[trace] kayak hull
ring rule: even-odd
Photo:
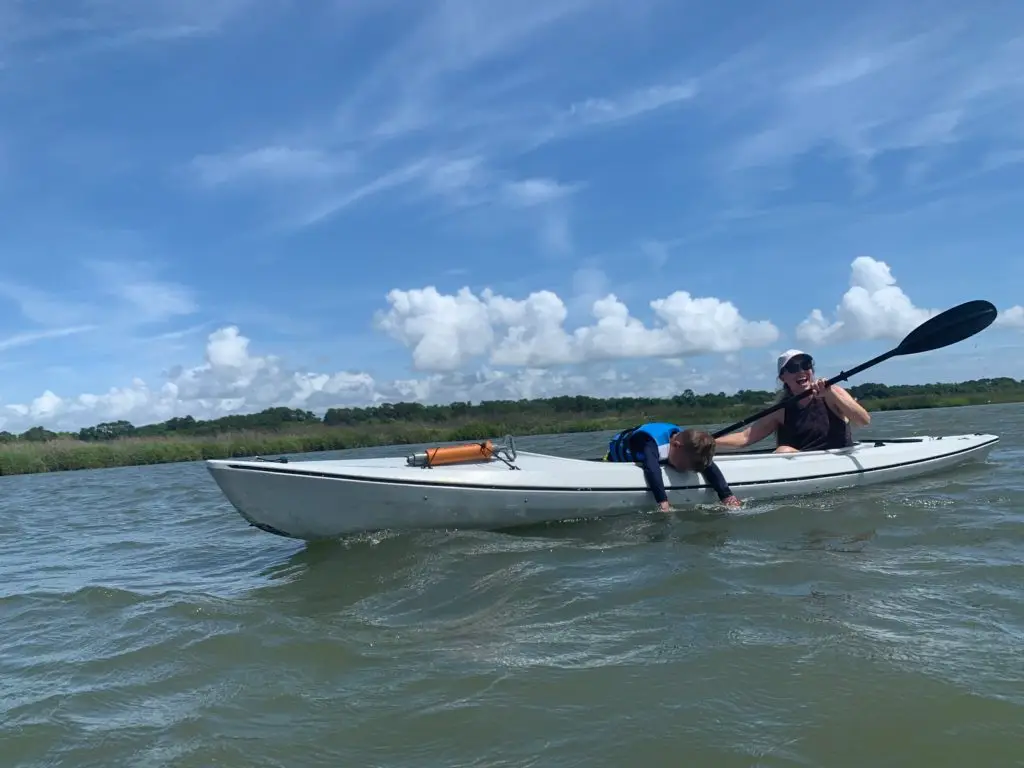
[[[207,468],[223,493],[239,514],[254,526],[277,535],[309,541],[384,530],[463,529],[496,529],[632,513],[653,507],[640,466],[519,452],[510,466],[499,460],[427,468],[407,465],[405,457],[281,462],[268,460],[207,460]],[[984,460],[1000,438],[989,433],[862,442],[845,449],[784,454],[757,452],[721,452],[715,460],[735,494],[745,501],[769,500],[893,482],[947,470],[966,462]],[[700,475],[664,467],[663,474],[670,503],[675,507],[717,503],[717,496]]]

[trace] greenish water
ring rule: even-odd
[[[430,768],[520,766],[1024,766],[1024,406],[1002,406],[876,414],[867,436],[988,431],[1004,437],[988,463],[903,483],[756,507],[740,515],[645,515],[503,533],[437,533],[372,537],[312,547],[249,528],[224,500],[201,463],[0,478],[0,766],[373,766]],[[588,456],[602,449],[597,435],[519,438],[519,448]]]

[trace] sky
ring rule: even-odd
[[[776,355],[792,346],[813,352],[819,375],[830,376],[887,350],[928,316],[967,300],[988,299],[1001,311],[996,324],[967,342],[923,355],[890,360],[848,382],[914,383],[1024,374],[1024,233],[1016,217],[1024,205],[1024,7],[1018,3],[716,3],[685,0],[56,0],[45,3],[0,0],[0,429],[73,429],[119,418],[143,424],[189,414],[201,419],[281,405],[312,410],[406,400],[438,402],[577,394],[625,396],[774,388]]]

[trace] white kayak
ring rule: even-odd
[[[264,531],[296,539],[315,540],[383,530],[464,529],[499,529],[573,519],[605,517],[652,509],[654,504],[639,465],[514,451],[514,444],[483,454],[479,442],[454,447],[455,451],[474,453],[476,458],[460,463],[423,466],[424,455],[340,460],[208,460],[206,465],[225,496],[245,520]],[[767,451],[721,452],[715,459],[732,491],[744,501],[782,498],[903,480],[986,458],[1000,438],[989,433],[889,439],[863,442],[841,449],[784,454]],[[662,467],[670,503],[675,507],[718,503],[717,495],[700,475]]]

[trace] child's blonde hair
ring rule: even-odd
[[[692,462],[694,471],[704,471],[713,461],[717,447],[715,439],[709,432],[701,430],[687,429],[673,435],[670,443],[682,449]]]

